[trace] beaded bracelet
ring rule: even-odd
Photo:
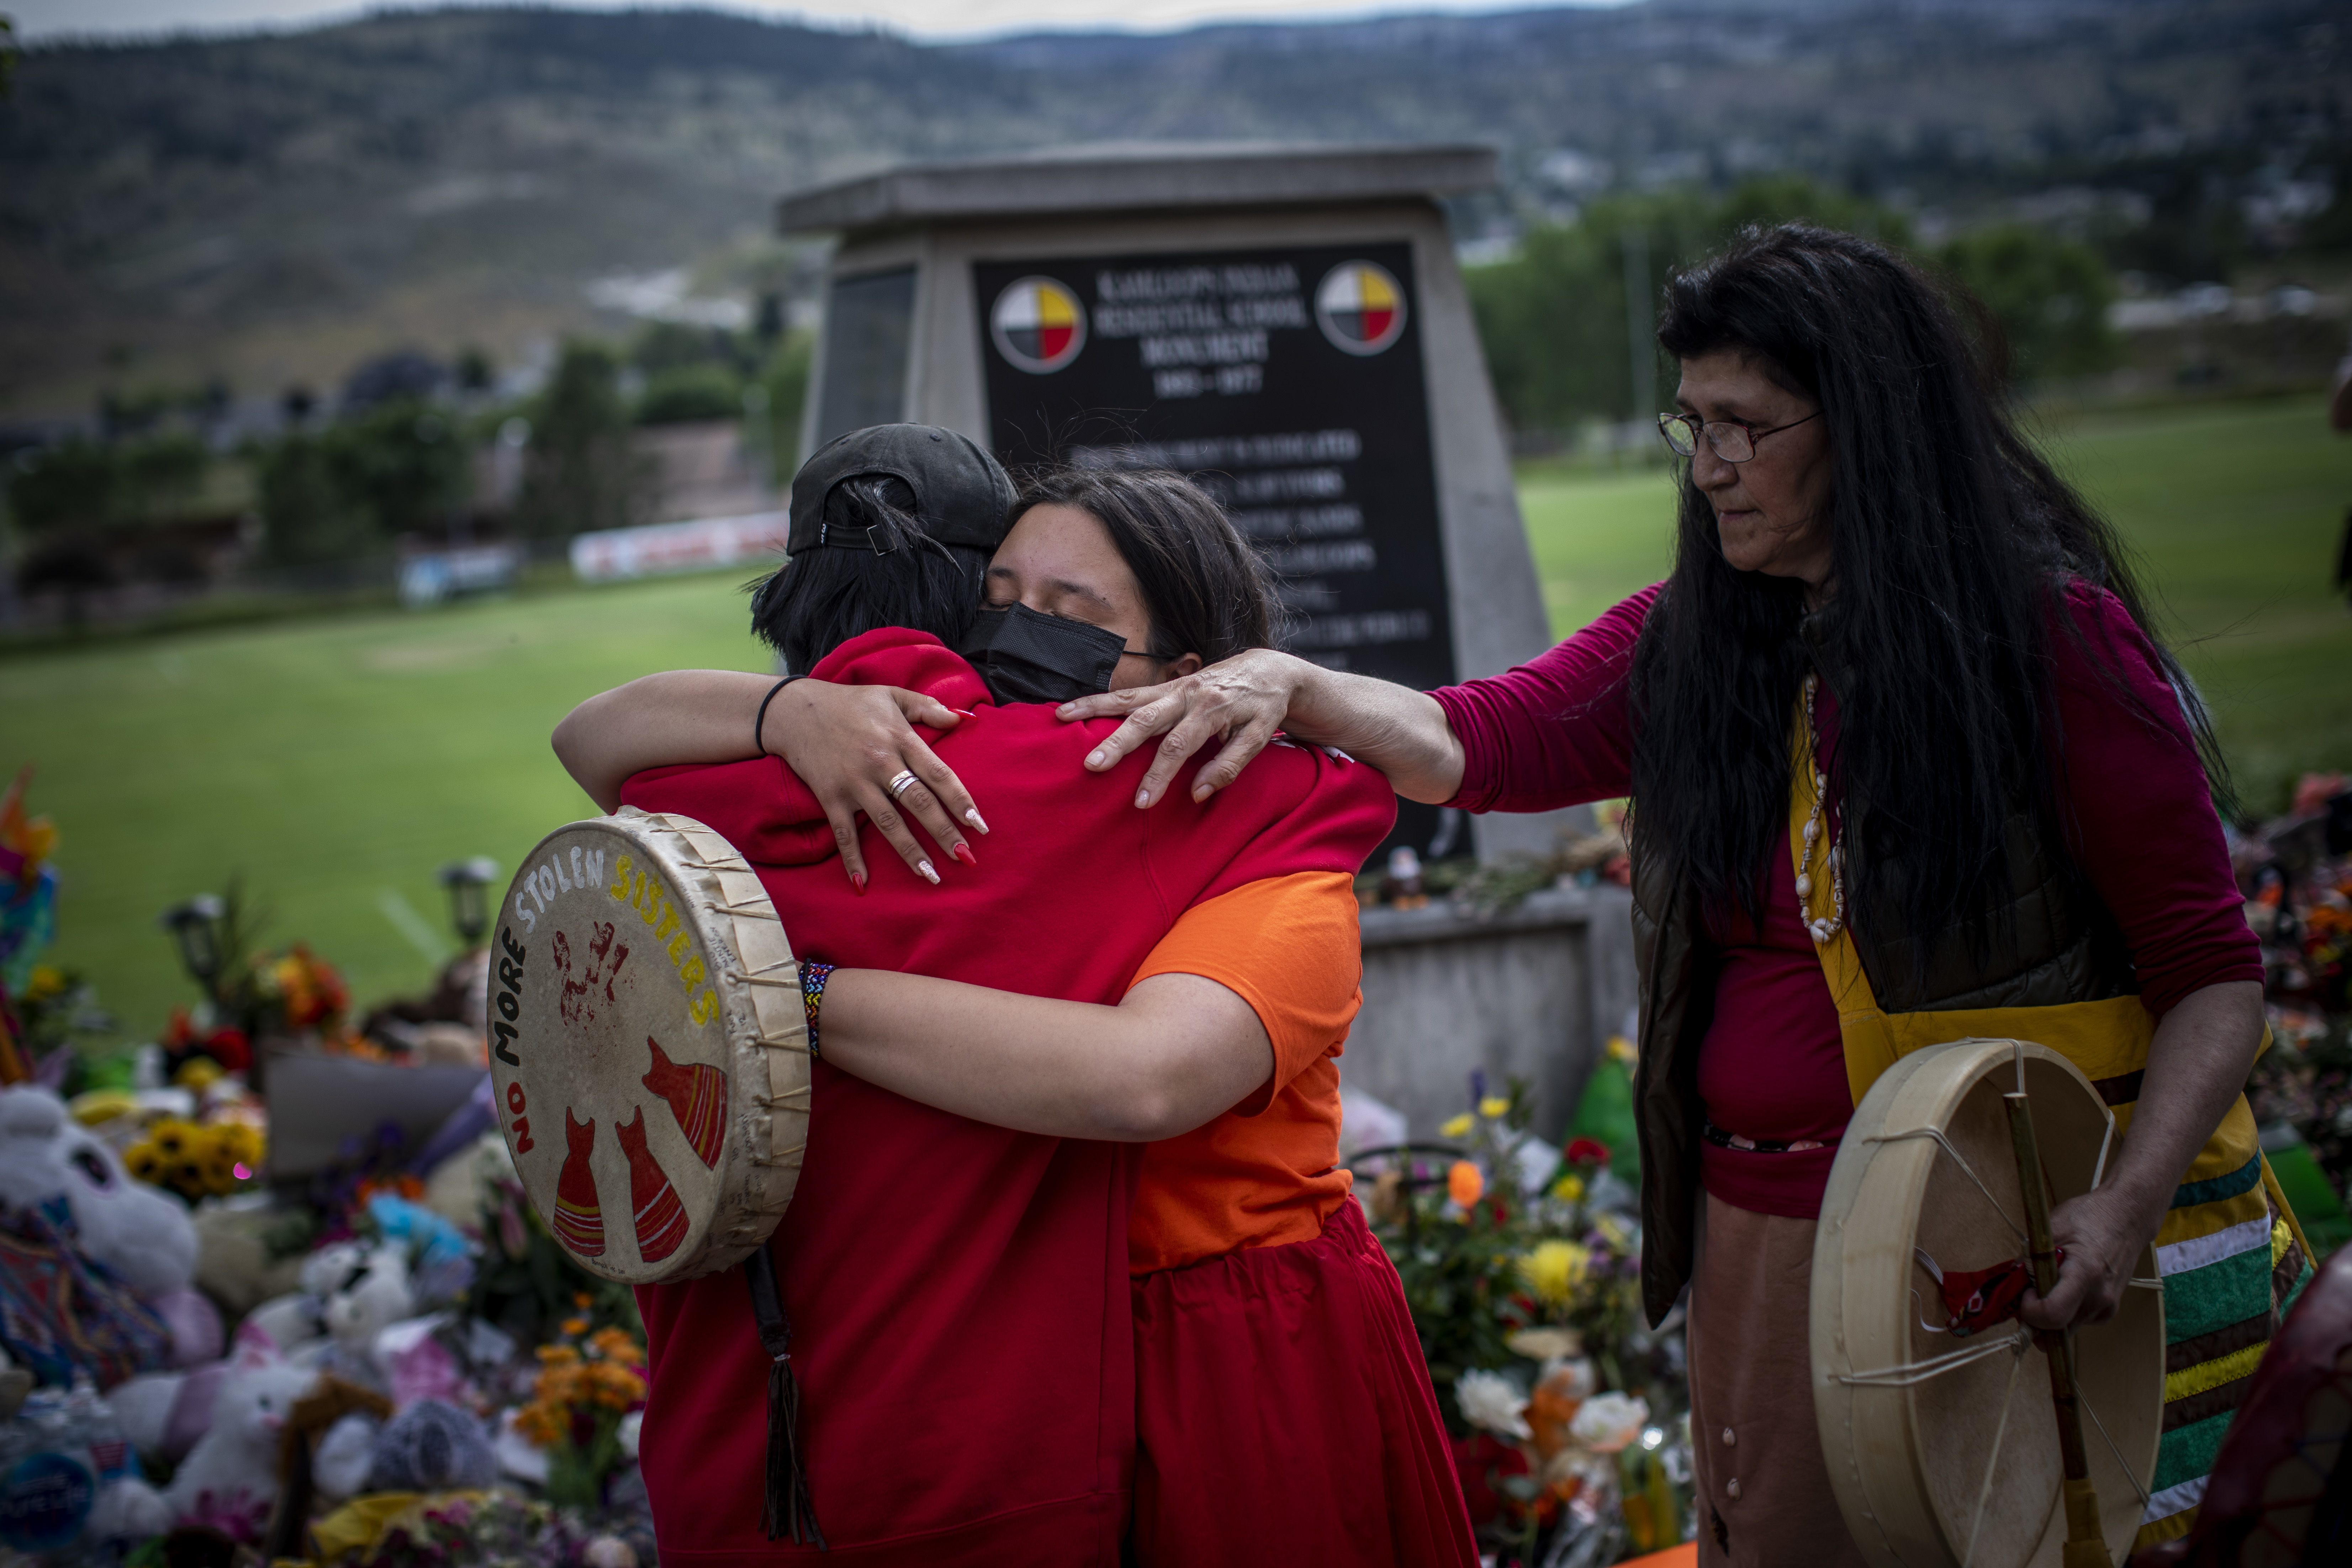
[[[826,983],[836,965],[818,963],[806,963],[800,966],[801,985],[803,1001],[807,1045],[812,1059],[819,1058],[818,1038],[820,1005]]]

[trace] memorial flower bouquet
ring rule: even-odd
[[[299,942],[281,952],[256,959],[253,973],[253,999],[257,1012],[286,1031],[331,1033],[349,1007],[349,991],[339,972]]]
[[[208,1125],[169,1116],[151,1123],[122,1155],[124,1166],[135,1179],[167,1189],[193,1204],[205,1197],[226,1195],[258,1181],[268,1145],[259,1126],[243,1120],[226,1120]]]
[[[360,1500],[319,1521],[313,1528],[320,1563],[333,1568],[471,1568],[488,1563],[505,1568],[593,1568],[598,1560],[597,1544],[573,1519],[547,1503],[529,1500],[509,1490],[475,1493],[388,1494]]]
[[[1532,1135],[1532,1099],[1524,1082],[1494,1096],[1474,1077],[1470,1108],[1438,1129],[1450,1146],[1412,1144],[1359,1163],[1371,1175],[1368,1205],[1403,1282],[1449,1427],[1474,1521],[1501,1563],[1609,1563],[1626,1546],[1653,1550],[1682,1541],[1689,1451],[1678,1425],[1652,1415],[1681,1405],[1679,1336],[1650,1334],[1639,1310],[1639,1228],[1633,1188],[1611,1174],[1612,1151],[1598,1140],[1579,1137],[1559,1151]]]
[[[1510,1303],[1522,1288],[1516,1258],[1529,1247],[1528,1204],[1518,1164],[1520,1152],[1530,1144],[1531,1105],[1526,1084],[1514,1082],[1506,1096],[1486,1095],[1482,1082],[1473,1082],[1473,1108],[1439,1129],[1447,1144],[1412,1144],[1359,1160],[1373,1179],[1368,1198],[1369,1212],[1400,1276],[1447,1424],[1459,1436],[1472,1429],[1453,1398],[1454,1382],[1465,1371],[1505,1365],[1513,1360],[1505,1337],[1520,1322]]]
[[[604,1481],[628,1458],[625,1429],[646,1397],[643,1346],[625,1331],[611,1325],[593,1331],[585,1315],[564,1320],[559,1339],[536,1349],[541,1364],[532,1398],[516,1415],[516,1430],[549,1455],[548,1497],[556,1505],[593,1509],[602,1503]]]

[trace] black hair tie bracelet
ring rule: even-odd
[[[754,736],[755,754],[763,755],[769,754],[763,742],[764,716],[774,697],[793,681],[807,678],[802,674],[792,674],[781,678],[764,697],[755,715]]]

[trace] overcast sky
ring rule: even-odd
[[[723,8],[837,24],[876,24],[924,37],[971,37],[1041,28],[1163,30],[1218,20],[1344,16],[1440,11],[1487,12],[1564,4],[1611,5],[1625,0],[734,0]],[[357,5],[351,0],[0,0],[0,14],[15,16],[20,37],[147,35],[181,30],[242,30],[259,26],[298,26],[348,17],[383,6]],[[568,0],[568,4],[614,8],[643,0]]]

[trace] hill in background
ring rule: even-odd
[[[1457,214],[1466,237],[1496,237],[1602,193],[1794,170],[1921,212],[1930,227],[2038,199],[2052,221],[2118,229],[2109,251],[2168,285],[2221,277],[2267,251],[2261,203],[2307,217],[2352,178],[2344,114],[2352,68],[2335,5],[2291,0],[1651,0],[1623,8],[1207,28],[1165,37],[1049,35],[946,47],[707,13],[456,10],[389,14],[310,32],[33,48],[0,115],[0,417],[83,414],[103,388],[219,378],[246,397],[335,382],[365,355],[406,344],[446,353],[473,343],[509,363],[566,331],[616,324],[620,313],[726,316],[762,291],[805,298],[817,257],[771,238],[768,214],[780,193],[906,158],[967,155],[1101,139],[1486,140],[1505,149],[1509,188]]]

